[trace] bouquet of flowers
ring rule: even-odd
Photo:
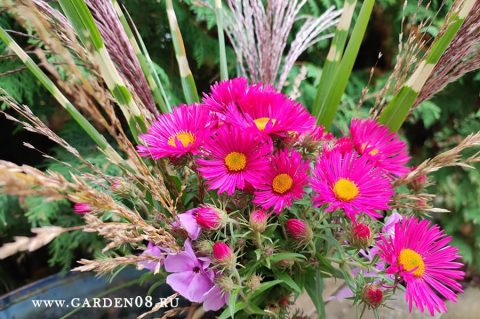
[[[1,99],[25,118],[24,122],[11,117],[27,129],[49,137],[84,163],[87,173],[72,166],[70,176],[0,161],[0,184],[2,192],[22,196],[33,194],[49,199],[66,198],[74,203],[74,211],[82,216],[83,224],[69,229],[55,226],[33,229],[37,236],[15,241],[0,248],[2,258],[21,250],[35,250],[66,231],[96,232],[107,240],[102,255],[93,260],[82,259],[75,271],[95,271],[104,275],[128,264],[151,271],[157,281],[167,283],[178,295],[201,307],[197,311],[218,311],[219,318],[302,318],[302,314],[291,309],[296,298],[305,291],[310,296],[319,318],[325,317],[324,278],[342,279],[354,304],[377,311],[397,289],[403,290],[410,310],[415,307],[432,315],[446,311],[445,300],[456,301],[464,274],[458,250],[450,245],[451,238],[427,218],[429,213],[443,211],[430,205],[433,195],[424,192],[429,174],[445,166],[466,165],[480,160],[479,153],[465,159],[460,155],[464,149],[480,145],[480,133],[472,134],[453,149],[410,168],[408,147],[397,132],[411,109],[443,88],[447,83],[478,66],[478,32],[470,32],[478,26],[480,6],[475,0],[456,1],[441,31],[429,49],[417,62],[419,42],[408,41],[388,84],[381,93],[368,118],[352,118],[347,132],[330,130],[375,2],[364,0],[349,41],[347,37],[357,1],[347,0],[342,11],[331,9],[319,18],[306,18],[286,57],[282,54],[303,1],[273,1],[265,6],[261,0],[229,1],[225,9],[218,0],[210,7],[217,16],[222,81],[215,82],[200,100],[186,56],[172,1],[165,2],[186,103],[172,107],[144,46],[124,8],[115,1],[59,1],[61,13],[42,0],[20,0],[2,5],[21,23],[32,27],[69,73],[62,76],[39,49],[36,53],[45,66],[45,71],[0,27],[0,37],[87,133],[107,159],[118,168],[118,174],[110,176],[47,127],[28,107],[17,103],[2,89]],[[337,26],[312,107],[307,108],[281,92],[293,63],[327,28]],[[228,79],[224,34],[225,30],[238,58],[239,77]],[[184,307],[166,311],[165,318],[185,311]],[[107,141],[97,128],[112,135]],[[458,53],[454,62],[448,52]]]

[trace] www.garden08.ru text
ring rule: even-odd
[[[40,299],[32,300],[32,303],[35,308],[106,308],[134,308],[132,307],[141,308],[143,307],[150,308],[155,305],[153,297],[149,296],[144,297],[140,296],[135,297],[123,298],[72,298],[71,300],[59,299],[52,299],[46,300]],[[160,298],[155,302],[159,304],[159,308],[177,308],[179,303],[179,298]]]

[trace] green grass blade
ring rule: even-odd
[[[331,83],[334,84],[329,89],[323,102],[320,107],[317,118],[318,123],[323,125],[326,129],[330,128],[344,92],[346,88],[356,59],[370,18],[375,0],[367,0],[363,2],[360,12],[344,54],[339,65],[337,66]]]
[[[44,87],[46,89],[51,93],[58,102],[72,117],[105,154],[118,163],[123,160],[120,156],[107,141],[104,136],[99,133],[90,123],[73,105],[63,94],[57,87],[37,65],[14,40],[1,26],[0,29],[0,39],[5,42],[8,48],[16,54],[22,62]]]
[[[379,118],[379,122],[387,126],[393,132],[397,131],[406,119],[410,110],[427,80],[430,76],[439,60],[457,33],[473,7],[476,0],[465,0],[456,13],[453,13],[445,23],[448,25],[444,33],[435,39],[430,49],[427,54],[411,76],[381,113]]]
[[[93,51],[93,55],[100,69],[100,72],[113,96],[116,100],[126,118],[134,138],[138,140],[139,131],[146,131],[146,125],[139,108],[128,89],[123,79],[116,68],[114,63],[104,45],[103,40],[92,15],[86,4],[83,0],[59,0],[59,4],[77,32],[78,36],[85,46]]]
[[[172,0],[166,0],[166,7],[169,24],[175,51],[181,79],[182,86],[185,98],[187,103],[194,103],[199,102],[199,98],[195,82],[190,68],[188,62],[185,48],[182,36],[179,27],[173,6]]]
[[[320,81],[317,88],[317,92],[313,104],[312,113],[315,117],[319,115],[321,106],[324,101],[333,81],[333,77],[343,54],[354,11],[357,1],[355,0],[346,0],[344,5],[334,38],[333,39],[321,74]]]
[[[142,39],[134,25],[132,20],[125,8],[122,8],[118,2],[114,1],[113,5],[121,23],[127,35],[135,53],[139,61],[140,65],[149,85],[153,97],[162,112],[165,113],[171,112],[171,108],[163,86],[154,67],[153,63],[143,42]]]
[[[226,56],[226,52],[224,32],[223,25],[223,15],[222,0],[215,0],[215,10],[217,26],[218,39],[219,43],[220,70],[220,76],[221,80],[228,80],[228,72]]]

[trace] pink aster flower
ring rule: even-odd
[[[341,152],[343,154],[350,152],[352,152],[354,149],[352,142],[350,138],[346,136],[339,138],[333,143],[328,151],[337,150]]]
[[[260,174],[268,165],[269,154],[271,151],[271,144],[260,135],[251,130],[246,130],[228,125],[223,125],[217,131],[211,139],[206,144],[204,148],[205,152],[203,158],[197,160],[198,166],[198,170],[201,176],[206,179],[209,189],[217,189],[220,193],[227,192],[227,194],[232,195],[236,189],[244,189],[250,184],[255,185]]]
[[[317,194],[314,198],[314,203],[316,206],[327,205],[326,211],[334,211],[340,209],[344,211],[349,218],[355,221],[355,216],[362,212],[376,218],[382,216],[376,211],[388,209],[388,203],[393,194],[392,186],[388,180],[382,176],[374,167],[367,157],[361,156],[354,152],[348,152],[344,154],[338,148],[323,154],[317,161],[311,181],[312,187]]]
[[[315,118],[309,114],[307,110],[300,104],[293,101],[284,95],[278,92],[261,90],[250,91],[238,101],[237,105],[229,104],[226,114],[226,120],[236,125],[247,128],[252,127],[267,135],[276,135],[284,137],[291,133],[302,133],[311,129],[315,123]]]
[[[447,311],[443,298],[451,301],[456,302],[456,293],[462,292],[462,287],[458,281],[463,279],[465,273],[459,269],[464,265],[456,261],[459,257],[457,248],[447,245],[451,240],[437,225],[433,225],[427,220],[421,221],[414,217],[409,217],[395,224],[395,236],[382,236],[377,244],[379,248],[379,256],[390,266],[385,270],[389,274],[395,274],[401,277],[406,285],[406,298],[411,312],[413,303],[422,312],[427,308],[432,317],[436,311],[440,313]]]
[[[264,86],[260,84],[254,85],[249,85],[247,79],[243,77],[236,78],[215,83],[210,88],[210,93],[203,96],[203,104],[214,112],[224,113],[230,104],[237,105],[238,101],[251,92],[258,91],[274,91],[273,87],[269,86]]]
[[[205,298],[205,294],[213,287],[214,272],[209,267],[211,262],[209,258],[205,257],[197,257],[192,248],[190,241],[188,239],[184,245],[184,251],[179,253],[169,254],[165,260],[164,265],[166,271],[172,273],[167,276],[166,281],[169,286],[174,290],[187,299],[192,302],[203,302]]]
[[[271,208],[278,213],[284,208],[291,205],[293,200],[297,200],[301,198],[304,193],[304,187],[306,186],[308,177],[308,163],[302,160],[301,155],[297,152],[284,149],[273,156],[270,165],[264,169],[263,174],[259,176],[259,180],[256,187],[254,203],[259,205],[266,209]]]
[[[73,209],[76,214],[84,214],[92,212],[92,209],[90,205],[86,203],[75,203]]]
[[[326,132],[324,127],[320,125],[314,125],[314,126],[304,133],[299,136],[300,140],[304,140],[306,139],[317,142],[328,141],[330,141],[334,139],[334,137],[332,133],[328,132]]]
[[[146,145],[136,146],[140,155],[145,157],[150,156],[155,159],[166,157],[177,158],[190,153],[195,155],[202,144],[206,136],[210,135],[211,118],[207,109],[199,105],[183,105],[174,109],[172,113],[160,115],[157,121],[153,123],[147,133],[140,136]]]
[[[408,152],[406,143],[401,140],[396,133],[391,133],[388,128],[377,123],[376,121],[369,119],[362,120],[358,119],[352,119],[350,127],[350,133],[352,141],[357,152],[366,156],[379,168],[383,170],[386,174],[400,176],[410,171],[406,165],[410,158]]]

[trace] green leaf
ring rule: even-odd
[[[474,260],[472,247],[464,240],[460,238],[454,238],[451,243],[451,245],[457,247],[462,258],[465,263],[472,264]]]
[[[311,280],[306,280],[305,285],[305,289],[310,297],[316,308],[318,317],[320,319],[326,318],[325,310],[325,306],[323,298],[324,281],[319,270],[316,270],[312,276]]]
[[[280,252],[282,253],[276,253],[269,257],[270,261],[274,263],[278,262],[285,259],[290,260],[294,260],[298,261],[302,260],[306,260],[306,258],[304,255],[296,253],[284,252]]]
[[[298,285],[292,278],[293,277],[289,276],[286,272],[274,268],[273,271],[274,275],[279,279],[280,279],[287,285],[299,294],[303,291],[302,290]]]
[[[238,294],[238,289],[234,289],[231,293],[229,297],[229,305],[228,307],[230,315],[233,318],[236,311],[236,301]]]
[[[419,105],[414,109],[413,113],[413,117],[421,119],[424,125],[427,129],[431,127],[436,121],[440,119],[441,112],[441,108],[431,101],[425,101]]]
[[[345,52],[339,65],[336,69],[332,82],[336,84],[330,87],[317,115],[318,123],[322,124],[327,129],[329,129],[334,119],[337,110],[341,101],[342,96],[347,86],[356,59],[370,18],[375,0],[366,0],[363,3]]]
[[[257,297],[265,291],[274,286],[279,284],[283,282],[282,280],[274,280],[272,281],[264,282],[251,294],[249,299],[253,299]]]
[[[236,302],[231,303],[229,300],[229,307],[222,312],[218,318],[219,319],[221,319],[234,318],[234,314],[239,311],[245,308],[246,304],[242,301]],[[233,303],[233,315],[231,312],[231,306]]]

